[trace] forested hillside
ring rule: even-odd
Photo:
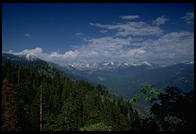
[[[49,130],[55,131],[74,130],[118,130],[127,130],[136,129],[130,124],[133,124],[137,117],[137,113],[132,109],[131,104],[125,101],[121,98],[108,93],[104,86],[100,85],[94,86],[85,81],[81,80],[72,80],[66,76],[67,75],[54,69],[52,70],[49,68],[45,68],[45,72],[40,68],[20,66],[7,61],[2,64],[2,70],[3,102],[3,124],[2,129],[6,131],[9,130],[40,130],[40,125],[44,125],[43,126],[42,130],[46,131]],[[42,113],[40,114],[40,101],[42,105]],[[11,100],[6,99],[8,95],[11,96]],[[40,120],[40,115],[44,117]],[[6,110],[10,108],[15,110]],[[42,97],[40,92],[40,91],[42,91]]]
[[[182,130],[194,130],[194,90],[186,93],[175,87],[169,87],[165,88],[164,92],[161,92],[157,89],[155,89],[148,85],[141,88],[135,96],[128,101],[125,100],[121,97],[110,94],[104,86],[99,84],[95,86],[83,80],[71,80],[65,73],[61,72],[48,64],[32,64],[29,67],[29,62],[19,65],[8,60],[2,63],[2,131],[21,131],[25,130],[40,131],[97,131],[95,130],[104,131],[109,131],[154,130],[158,131],[167,130],[171,131]],[[150,114],[144,117],[140,116],[137,111],[132,108],[132,104],[144,98],[147,103],[150,103]]]
[[[3,132],[18,131],[47,131],[51,132],[55,131],[167,131],[195,131],[195,114],[194,59],[194,3],[141,3],[36,3],[17,3],[3,2],[2,7],[2,90],[2,123],[1,128]]]

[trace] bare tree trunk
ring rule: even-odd
[[[42,123],[42,87],[41,85],[40,94],[40,131],[42,131],[42,126],[43,128]]]
[[[129,107],[128,108],[128,120],[130,120],[130,116]]]
[[[18,68],[18,83],[19,85],[20,77],[20,70]]]

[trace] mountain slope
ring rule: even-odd
[[[84,70],[80,70],[76,68],[73,67],[68,69],[69,68],[64,67],[63,71],[72,75],[80,76],[82,78],[92,82],[93,83],[99,83],[103,84],[108,87],[110,91],[121,95],[128,98],[132,97],[137,91],[139,88],[147,84],[151,84],[152,86],[160,89],[161,90],[167,86],[175,86],[185,91],[189,91],[194,89],[194,64],[192,63],[183,63],[179,64],[176,64],[164,67],[160,67],[155,65],[152,66],[148,64],[143,64],[135,66],[131,65],[124,67],[120,66],[114,69],[108,69]]]
[[[28,66],[32,62],[27,62],[24,64],[18,64],[18,62],[14,62],[5,60],[2,64],[2,73],[3,71],[2,80],[6,81],[3,87],[10,85],[9,89],[14,90],[15,94],[15,103],[14,103],[17,108],[16,112],[17,114],[17,125],[20,130],[40,130],[40,90],[42,91],[43,109],[43,131],[55,131],[80,130],[83,128],[87,128],[90,126],[96,126],[97,124],[101,124],[99,130],[130,130],[135,128],[132,125],[137,117],[134,117],[136,112],[133,112],[131,105],[126,101],[121,98],[109,93],[104,87],[100,85],[94,86],[87,82],[82,80],[71,80],[67,75],[60,71],[55,69],[51,71],[49,66],[45,66],[44,69],[37,64],[36,69],[33,68],[36,66]],[[6,120],[3,120],[3,124],[7,124]],[[4,88],[3,91],[6,91],[8,88]],[[48,69],[51,72],[47,72]]]
[[[57,64],[53,63],[49,63],[35,57],[29,56],[30,57],[34,57],[30,61],[27,55],[20,56],[9,54],[3,53],[2,58],[7,60],[13,60],[11,61],[22,65],[39,66],[39,68],[43,68],[43,71],[49,70],[53,70],[55,68],[64,72],[73,79],[77,80],[82,79],[89,81],[95,85],[100,83],[108,87],[109,91],[128,98],[132,97],[138,90],[141,87],[147,84],[151,84],[152,86],[161,90],[167,86],[175,86],[185,91],[189,91],[194,89],[194,62],[176,64],[164,67],[161,67],[155,64],[149,63],[144,61],[140,64],[129,64],[125,62],[121,63],[109,62],[105,62],[98,64],[77,64],[61,66]],[[49,67],[51,69],[45,69]]]

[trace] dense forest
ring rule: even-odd
[[[37,66],[33,64],[29,66],[24,66],[9,62],[9,61],[2,62],[2,131],[21,131],[25,130],[38,131],[94,131],[98,130],[107,131],[120,131],[143,130],[168,130],[172,131],[181,130],[193,130],[194,126],[194,113],[193,108],[194,92],[185,93],[174,87],[167,87],[164,92],[160,92],[150,86],[146,86],[140,89],[140,93],[146,95],[145,100],[149,103],[151,103],[151,115],[144,118],[140,117],[137,111],[132,107],[132,103],[135,103],[140,97],[138,94],[129,100],[126,100],[121,97],[115,95],[108,92],[106,87],[102,85],[93,85],[83,80],[75,80],[71,79],[64,73],[50,66]]]

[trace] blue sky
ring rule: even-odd
[[[34,4],[2,4],[2,48],[3,52],[9,52],[15,54],[22,54],[29,53],[45,60],[63,64],[68,63],[81,63],[88,62],[90,63],[106,61],[126,61],[132,63],[147,61],[159,64],[170,64],[178,62],[183,62],[189,60],[193,60],[194,37],[194,5],[190,3],[186,4],[127,4],[110,4],[67,4],[56,3]]]

